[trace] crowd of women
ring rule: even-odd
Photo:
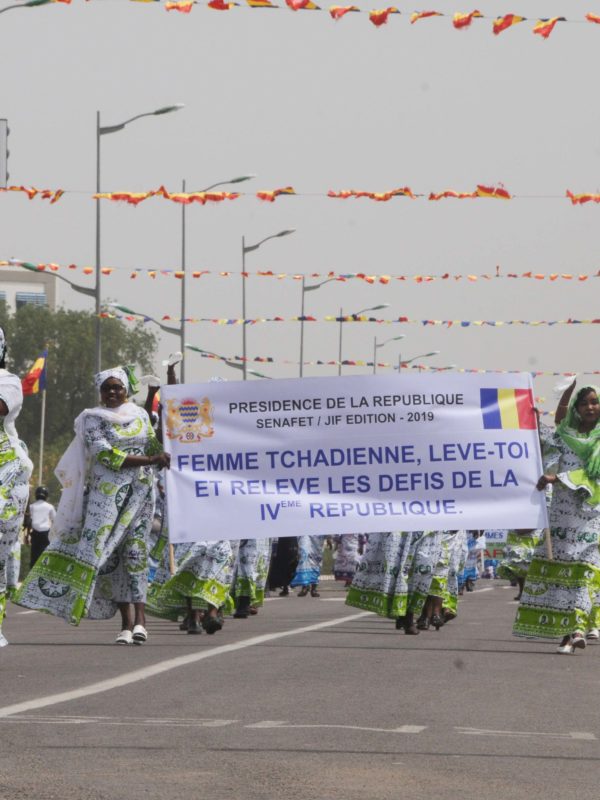
[[[75,437],[56,468],[62,491],[50,542],[12,598],[21,606],[50,613],[76,625],[84,618],[105,619],[121,614],[117,644],[142,644],[147,640],[146,613],[175,621],[186,634],[214,633],[222,629],[227,614],[241,620],[257,614],[269,589],[286,598],[295,589],[299,597],[317,597],[324,546],[334,550],[334,576],[347,587],[347,604],[391,619],[397,629],[410,636],[441,627],[457,617],[459,594],[470,589],[483,570],[484,532],[452,530],[348,534],[329,538],[315,535],[266,540],[216,541],[201,540],[187,544],[170,545],[164,474],[171,460],[161,445],[160,419],[150,411],[160,380],[151,380],[144,409],[131,400],[139,386],[130,367],[116,367],[94,376],[101,403],[82,412],[74,422]],[[510,579],[518,588],[519,604],[514,634],[560,640],[559,653],[571,654],[599,636],[600,608],[600,409],[597,389],[588,386],[576,390],[574,381],[563,393],[556,414],[556,429],[540,425],[545,467],[537,488],[549,495],[550,530],[545,537],[542,531],[518,530],[508,532],[503,561],[497,567],[498,576]],[[0,328],[0,647],[7,643],[1,632],[7,597],[15,578],[10,575],[11,554],[18,538],[28,500],[32,465],[14,425],[22,404],[21,380],[6,370],[6,341]],[[175,382],[174,359],[169,360],[168,382]]]

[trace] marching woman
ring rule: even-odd
[[[137,383],[130,368],[116,367],[95,375],[95,383],[100,395],[100,406],[82,411],[75,421],[75,437],[57,465],[56,474],[63,488],[53,530],[53,540],[38,561],[17,593],[16,602],[25,607],[50,613],[76,625],[86,616],[92,619],[108,619],[120,610],[122,629],[116,640],[117,644],[144,643],[147,638],[144,609],[147,589],[147,553],[154,508],[154,468],[168,467],[170,459],[158,443],[146,412],[129,400],[129,395],[137,389]]]
[[[549,513],[552,556],[546,552],[545,542],[538,546],[527,575],[513,631],[516,635],[560,640],[558,653],[569,654],[586,646],[585,633],[594,626],[591,617],[594,600],[600,584],[600,424],[600,403],[598,389],[589,386],[576,390],[574,382],[562,395],[555,416],[556,430],[541,425],[540,432],[545,460],[544,471],[536,487],[543,492],[550,483],[553,490]]]
[[[518,594],[514,599],[518,602],[521,598],[527,573],[536,549],[543,539],[543,530],[528,529],[509,530],[503,556],[498,566],[497,573],[500,578],[516,582],[518,589]]]
[[[280,597],[289,597],[289,585],[295,573],[298,562],[298,541],[297,537],[281,537],[273,540],[272,553],[267,583],[269,590],[282,589],[279,593]]]
[[[317,590],[320,576],[323,557],[324,536],[300,536],[298,539],[298,553],[299,557],[296,572],[290,584],[293,587],[301,587],[298,596],[303,597],[310,593],[313,598],[321,596]]]
[[[265,591],[271,555],[271,539],[245,539],[240,541],[235,567],[232,585],[232,594],[235,598],[235,607],[234,618],[243,619],[248,618],[249,615],[258,613],[258,608],[264,604]]]
[[[333,569],[334,575],[336,581],[344,581],[346,588],[350,587],[358,566],[363,546],[363,536],[359,534],[345,534],[333,536],[333,543],[335,552]]]
[[[225,539],[216,541],[201,541],[192,543],[177,565],[176,573],[165,582],[156,597],[156,605],[162,616],[181,610],[187,610],[187,619],[183,628],[189,634],[201,634],[203,629],[207,634],[213,634],[222,629],[223,619],[220,611],[231,603],[230,593],[235,557],[237,553],[237,542],[231,543]]]
[[[6,346],[4,332],[0,327],[0,648],[8,644],[2,633],[2,622],[5,614],[7,594],[7,566],[10,560],[10,555],[19,537],[29,493],[29,480],[32,470],[32,464],[23,445],[18,438],[15,426],[15,421],[22,407],[23,397],[20,379],[5,369]]]

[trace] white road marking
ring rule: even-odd
[[[369,611],[277,633],[265,634],[241,641],[166,660],[119,676],[68,691],[36,698],[0,708],[0,719],[18,714],[106,692],[182,667],[207,659],[259,645],[282,638],[312,632],[346,623],[371,615]]]
[[[34,614],[39,613],[38,611],[34,610],[24,610],[26,611],[21,611],[13,612],[17,615],[21,615]]]
[[[347,601],[345,597],[342,597],[338,598],[321,598],[321,602],[343,602]]]
[[[558,733],[538,732],[512,731],[492,730],[470,728],[454,727],[458,733],[467,735],[490,736],[505,736],[522,738],[527,737],[539,737],[560,739],[581,740],[595,741],[596,737],[593,733],[579,732]]]
[[[473,594],[474,593],[478,593],[489,592],[494,590],[494,587],[488,587],[486,588],[474,590]]]
[[[22,716],[8,717],[4,719],[4,723],[64,725],[79,725],[92,724],[106,726],[142,726],[210,728],[223,727],[235,724],[238,720],[176,718],[136,718],[130,717],[116,718],[92,716],[88,717],[82,716],[30,716]]]
[[[338,729],[388,733],[419,733],[426,729],[426,726],[406,725],[391,729],[337,724],[288,724],[287,722],[275,721],[265,721],[244,726],[247,728],[258,729],[314,729],[333,728]]]

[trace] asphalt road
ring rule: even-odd
[[[513,639],[509,633],[515,609],[514,590],[502,581],[479,581],[478,591],[463,598],[458,619],[437,632],[412,637],[396,632],[392,623],[344,606],[344,593],[327,584],[320,599],[291,597],[269,600],[257,618],[227,621],[224,630],[214,636],[187,636],[171,622],[151,621],[149,642],[143,647],[113,646],[117,622],[85,622],[78,630],[51,618],[11,606],[4,630],[11,644],[0,652],[0,799],[5,800],[177,800],[188,797],[215,800],[466,800],[531,800],[600,794],[600,723],[598,717],[600,645],[573,656],[557,656],[553,644]]]

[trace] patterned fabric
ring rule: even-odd
[[[22,527],[24,514],[29,495],[29,480],[31,473],[31,463],[28,458],[24,461],[12,446],[3,424],[4,420],[0,417],[0,453],[4,455],[4,459],[0,461],[0,635],[5,612],[7,596],[18,583],[18,571],[19,561],[15,562],[16,548],[20,551],[19,536]]]
[[[412,532],[393,532],[371,533],[364,553],[347,596],[346,604],[376,613],[381,616],[395,618],[404,616],[409,612],[420,614],[428,595],[434,571],[440,556],[442,533],[416,531]]]
[[[497,572],[498,576],[507,580],[513,580],[517,578],[525,578],[534,555],[537,546],[544,541],[544,533],[542,528],[525,533],[520,533],[514,530],[509,530],[507,541],[504,547],[504,556],[498,566]]]
[[[348,581],[352,580],[358,567],[360,558],[359,551],[360,538],[359,534],[346,534],[344,535],[333,536],[333,540],[336,547],[334,562],[334,574],[335,580],[344,581]]]
[[[202,541],[191,543],[187,551],[180,560],[175,575],[167,580],[157,594],[155,605],[163,615],[171,611],[187,609],[189,599],[193,608],[205,608],[209,605],[219,608],[228,604],[235,557],[237,553],[237,545],[225,540],[211,542]]]
[[[449,555],[448,574],[446,591],[443,598],[443,607],[457,614],[458,604],[459,578],[463,570],[468,552],[466,530],[455,531],[449,542]]]
[[[48,612],[77,625],[85,615],[93,619],[108,619],[116,613],[119,603],[145,602],[147,585],[147,553],[154,506],[153,467],[124,467],[123,462],[127,455],[151,455],[161,451],[145,411],[138,407],[136,418],[121,425],[88,411],[84,419],[83,432],[86,453],[89,460],[83,511],[83,523],[79,530],[56,530],[57,535],[38,561],[17,593],[15,601],[26,607]]]
[[[554,471],[560,479],[554,484],[549,513],[553,560],[549,562],[544,541],[537,546],[530,566],[513,630],[514,635],[555,639],[577,632],[584,634],[592,624],[592,609],[594,599],[600,590],[600,510],[587,504],[588,492],[572,490],[563,480],[563,475],[581,467],[581,460],[559,435],[546,426],[542,426],[540,431],[545,455],[550,454],[550,458],[545,460],[545,472]]]
[[[298,543],[299,558],[296,572],[290,584],[291,587],[304,586],[308,586],[319,583],[323,554],[324,536],[299,536]]]
[[[271,555],[271,539],[248,539],[241,540],[235,564],[234,575],[232,583],[232,594],[237,598],[244,596],[249,597],[251,604],[261,606],[264,602],[265,590]]]

